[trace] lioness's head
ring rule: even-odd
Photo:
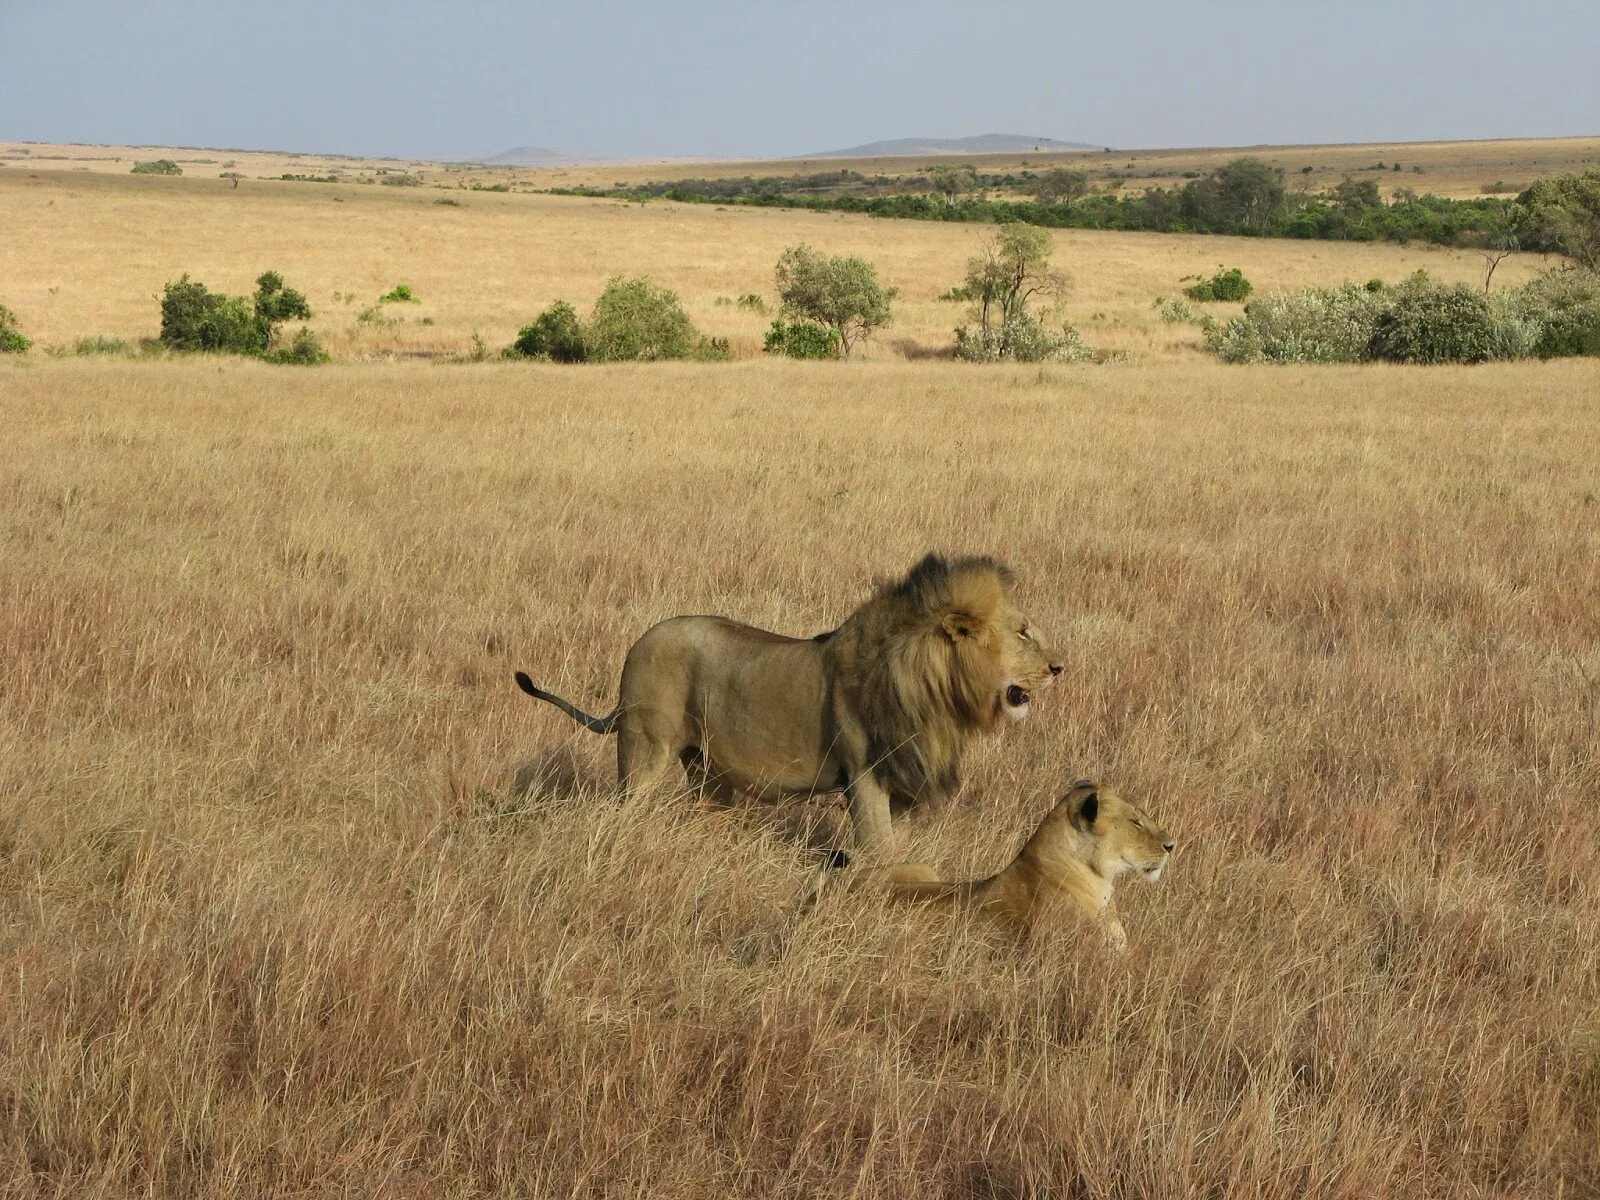
[[[949,701],[974,724],[990,727],[1003,719],[1020,720],[1028,715],[1034,695],[1050,684],[1063,669],[1048,650],[1042,631],[1017,607],[1011,593],[1014,577],[1008,569],[988,557],[948,560],[929,554],[891,592],[911,612],[932,624],[934,648],[941,647],[946,669],[930,672],[946,688]]]
[[[1081,779],[1063,796],[1036,836],[1044,852],[1054,851],[1082,858],[1100,875],[1109,880],[1128,870],[1136,871],[1152,883],[1158,883],[1174,846],[1172,836],[1141,807],[1123,798],[1115,789]]]

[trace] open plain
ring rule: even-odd
[[[1151,308],[1182,276],[1238,264],[1261,289],[1410,274],[1480,280],[1477,254],[1413,247],[1076,232],[1056,235],[1057,264],[1076,279],[1065,311],[1116,363],[978,368],[941,359],[962,307],[943,300],[982,229],[804,213],[571,199],[403,188],[151,178],[12,165],[0,173],[0,296],[39,343],[25,360],[0,362],[0,948],[0,1195],[105,1196],[1579,1197],[1600,1194],[1600,845],[1600,371],[1592,359],[1451,368],[1219,366]],[[1021,949],[855,894],[799,909],[819,864],[789,811],[614,800],[610,745],[514,690],[515,667],[594,711],[610,706],[623,647],[660,616],[714,611],[798,635],[833,627],[867,590],[929,549],[994,553],[1018,569],[1022,600],[1067,667],[1027,722],[982,746],[957,804],[909,826],[913,854],[962,874],[994,871],[1073,778],[1110,779],[1161,817],[1179,844],[1163,885],[1119,890],[1132,949],[1113,959],[1089,935]],[[50,355],[81,337],[153,335],[161,285],[183,272],[235,293],[269,267],[306,291],[339,364],[299,370],[234,359]],[[597,367],[435,361],[484,340],[497,347],[553,298],[587,304],[619,272],[659,278],[741,362]],[[770,291],[773,259],[795,240],[869,257],[900,294],[896,321],[856,363],[762,361],[762,317],[717,300]],[[385,327],[355,317],[402,280],[423,300]],[[1541,269],[1526,257],[1501,266],[1496,287]]]

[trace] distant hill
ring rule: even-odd
[[[960,138],[905,138],[881,141],[804,156],[814,158],[958,155],[996,153],[1021,153],[1039,151],[1102,150],[1102,145],[1063,141],[1051,138],[992,133]]]
[[[489,157],[471,160],[485,166],[550,167],[600,163],[610,161],[605,156],[580,154],[531,146],[519,146]]]

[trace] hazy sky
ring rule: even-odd
[[[0,0],[0,139],[168,144],[465,159],[524,145],[627,156],[799,154],[884,138],[1006,132],[1128,147],[1600,134],[1600,0],[1278,0],[1095,1],[995,0],[620,3],[255,1],[86,3],[75,0]]]

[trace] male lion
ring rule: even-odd
[[[617,734],[619,783],[629,792],[652,786],[678,761],[695,787],[726,803],[739,790],[764,799],[845,792],[858,846],[871,852],[893,848],[891,816],[918,802],[942,802],[956,791],[961,754],[974,735],[1028,715],[1032,695],[1062,671],[1011,597],[1012,573],[989,557],[948,560],[929,554],[899,581],[882,586],[836,630],[808,639],[785,637],[717,616],[679,616],[654,625],[630,648],[623,668],[618,706],[604,718],[593,717],[516,672],[517,684],[529,695],[553,704],[593,732]]]
[[[1111,946],[1119,952],[1126,948],[1127,936],[1114,907],[1113,890],[1117,876],[1132,869],[1158,884],[1174,844],[1171,836],[1146,813],[1111,789],[1081,779],[1064,795],[1006,868],[987,878],[966,882],[944,881],[929,865],[905,863],[853,873],[850,888],[880,884],[891,896],[969,909],[1020,937],[1028,937],[1064,914],[1099,921]],[[832,866],[847,865],[842,856],[835,856]]]

